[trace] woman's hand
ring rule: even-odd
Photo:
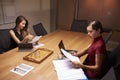
[[[26,36],[25,36],[22,42],[25,43],[26,43],[32,40],[33,38],[33,36],[32,35],[28,35]]]
[[[33,35],[27,35],[25,38],[30,41],[33,39]]]
[[[78,68],[82,68],[82,64],[78,62],[72,61],[72,63],[74,66],[74,67]]]
[[[69,53],[74,56],[77,56],[77,52],[75,51],[70,51]]]

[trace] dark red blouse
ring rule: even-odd
[[[103,39],[101,35],[100,37],[95,38],[92,43],[88,50],[88,65],[95,65],[95,55],[98,54],[103,54],[104,56],[106,49],[105,44]],[[85,72],[88,78],[97,78],[101,76],[101,72],[92,71],[88,70],[85,70]]]

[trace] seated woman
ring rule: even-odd
[[[30,40],[32,40],[33,36],[29,33],[28,26],[28,20],[23,16],[18,16],[16,19],[16,25],[11,31],[10,29],[11,41],[11,49],[17,47],[18,45],[18,43],[26,43]]]
[[[88,36],[93,40],[91,44],[89,45],[87,49],[84,50],[80,53],[76,53],[76,54],[74,53],[73,55],[81,57],[82,56],[85,54],[88,54],[88,60],[87,64],[75,62],[72,62],[74,66],[78,68],[82,68],[85,72],[85,73],[89,79],[98,79],[102,77],[102,71],[101,73],[102,69],[101,71],[103,65],[102,65],[106,50],[105,44],[103,39],[102,36],[103,29],[102,28],[102,24],[98,21],[92,21],[87,27]]]

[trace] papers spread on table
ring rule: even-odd
[[[21,64],[10,70],[10,71],[22,76],[23,76],[32,70],[34,67],[30,66],[31,65],[23,64],[24,63]]]
[[[73,56],[68,52],[61,48],[62,53],[69,59],[72,61],[75,61],[80,62],[79,58],[75,56]]]
[[[61,80],[88,80],[85,74],[84,75],[84,71],[80,68],[75,68],[72,64],[69,59],[66,59],[62,60],[53,60],[53,63],[58,76],[58,79]]]

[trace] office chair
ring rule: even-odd
[[[0,32],[0,53],[6,52],[7,51],[11,49],[10,47],[11,45],[11,37],[9,31],[11,29],[1,29]]]
[[[39,24],[33,25],[34,32],[36,33],[37,37],[38,36],[42,35],[43,36],[47,34],[47,32],[43,26],[42,23],[37,23]]]
[[[119,44],[114,50],[111,54],[110,57],[111,57],[111,61],[109,61],[113,63],[113,66],[115,74],[117,80],[120,80],[120,42]]]
[[[108,29],[104,28],[104,32],[109,33],[103,38],[105,43],[107,44],[108,42],[112,36],[113,32],[111,29]]]
[[[86,20],[75,20],[77,19],[73,20],[71,27],[70,31],[71,29],[71,31],[82,32],[87,33],[86,27],[87,29],[88,21]]]
[[[103,78],[100,80],[105,80],[110,78],[108,77],[111,77],[111,80],[120,80],[120,43],[119,43],[116,48],[112,51],[110,51],[112,52],[107,54],[107,59],[104,60],[104,66],[105,66],[107,67],[103,68],[102,67],[103,71],[105,71]],[[110,71],[112,67],[113,71],[111,73]],[[110,76],[114,75],[115,75],[115,78]]]

